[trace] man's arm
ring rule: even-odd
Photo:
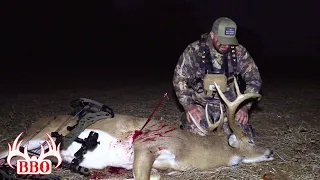
[[[261,89],[262,81],[259,70],[255,63],[253,59],[250,55],[248,51],[242,45],[239,49],[239,72],[246,84],[246,88],[244,92],[245,93],[250,92],[255,93],[259,93],[260,89]],[[252,104],[251,102],[245,105],[249,109],[251,108]]]
[[[189,45],[180,56],[178,62],[174,71],[173,80],[173,86],[175,90],[176,95],[180,103],[184,108],[186,110],[189,105],[194,103],[191,96],[191,89],[189,88],[187,83],[190,77],[194,76],[193,71],[193,65],[195,60],[194,53],[194,48],[190,45]]]

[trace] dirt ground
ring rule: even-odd
[[[252,164],[243,164],[232,167],[224,167],[219,169],[202,172],[195,171],[169,175],[165,172],[161,172],[162,179],[248,179],[259,180],[264,176],[275,180],[298,179],[320,179],[320,132],[319,128],[320,120],[320,94],[319,96],[320,85],[309,85],[297,80],[294,83],[290,80],[278,80],[277,82],[271,81],[265,81],[262,90],[263,98],[253,110],[251,115],[250,120],[255,127],[257,132],[257,144],[273,148],[276,154],[274,161]],[[38,118],[45,116],[70,113],[71,109],[68,103],[72,100],[82,97],[90,98],[108,105],[117,113],[139,116],[147,118],[166,91],[170,99],[166,99],[155,114],[155,118],[161,118],[167,122],[178,126],[178,118],[181,112],[178,105],[173,92],[171,82],[169,81],[163,83],[141,83],[137,84],[131,83],[127,83],[125,88],[109,82],[107,87],[96,87],[88,84],[81,87],[67,88],[58,90],[49,86],[45,88],[35,88],[27,92],[1,94],[0,105],[0,146],[7,146],[7,142],[13,140],[21,131],[25,131],[28,126]],[[86,179],[67,170],[60,170],[54,173],[63,176],[63,179]],[[127,172],[122,177],[130,177],[132,172]]]

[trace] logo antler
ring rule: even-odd
[[[44,153],[44,148],[42,144],[40,146],[41,148],[39,157],[33,156],[30,159],[28,152],[28,146],[29,142],[27,142],[24,148],[24,150],[23,154],[20,150],[21,143],[23,142],[23,138],[18,144],[19,137],[20,138],[23,133],[22,131],[16,138],[11,146],[9,142],[8,144],[8,148],[9,148],[8,152],[7,161],[8,165],[12,168],[14,168],[11,163],[11,161],[12,157],[17,156],[23,157],[26,161],[35,160],[39,162],[43,161],[46,157],[50,156],[54,156],[58,159],[57,164],[55,167],[55,169],[60,166],[62,162],[62,158],[60,154],[60,142],[57,147],[54,141],[51,136],[47,133],[46,134],[49,138],[50,142],[50,144],[48,140],[45,140],[47,145],[48,145],[48,152]]]
[[[38,157],[38,161],[43,161],[46,157],[50,156],[54,156],[56,157],[58,161],[56,167],[55,165],[55,170],[62,162],[62,158],[60,154],[60,144],[61,146],[60,142],[57,147],[54,141],[51,136],[47,133],[46,134],[49,138],[51,143],[50,144],[48,140],[46,140],[46,142],[48,146],[48,152],[44,153],[44,149],[41,143],[41,146],[40,144],[41,149],[40,152],[40,156]]]
[[[29,143],[26,144],[24,148],[24,152],[23,154],[20,150],[21,143],[23,142],[23,138],[18,144],[18,139],[20,138],[23,133],[22,131],[16,138],[13,143],[12,146],[11,146],[9,142],[8,145],[9,150],[8,151],[7,162],[10,167],[13,168],[12,163],[11,165],[11,161],[12,157],[17,156],[23,157],[26,160],[30,160],[30,158],[27,151],[28,149],[28,145]]]

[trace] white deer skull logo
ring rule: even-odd
[[[12,145],[12,146],[8,143],[9,150],[7,158],[7,162],[10,167],[13,168],[12,164],[11,166],[11,161],[12,157],[17,156],[23,157],[26,161],[36,161],[40,162],[49,156],[54,156],[56,157],[58,161],[56,167],[55,165],[55,169],[60,166],[61,162],[62,164],[62,159],[60,153],[60,142],[57,147],[54,141],[51,136],[47,133],[46,134],[49,138],[51,143],[50,144],[48,140],[46,140],[46,144],[48,145],[48,152],[44,153],[44,148],[42,144],[40,145],[41,149],[39,157],[33,156],[30,159],[28,152],[28,146],[29,142],[28,141],[24,147],[24,153],[21,152],[19,148],[20,148],[22,141],[23,143],[23,138],[18,144],[18,140],[23,133],[24,132],[21,132],[14,141]]]

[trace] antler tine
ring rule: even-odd
[[[237,95],[237,98],[232,102],[231,102],[228,100],[227,99],[216,83],[214,83],[218,92],[218,93],[227,106],[227,116],[230,127],[236,136],[241,137],[245,135],[243,131],[239,128],[237,126],[235,123],[235,114],[238,107],[242,102],[248,99],[253,98],[259,98],[258,100],[262,99],[261,98],[261,95],[257,93],[250,93],[242,94],[239,89],[239,87],[235,78],[234,77],[234,82]]]
[[[213,133],[213,130],[217,128],[218,128],[218,130],[219,134],[222,128],[223,123],[224,115],[222,107],[222,105],[220,102],[220,115],[219,119],[216,123],[212,124],[211,122],[213,122],[210,117],[208,111],[208,104],[207,102],[205,109],[205,114],[206,120],[208,124],[208,132],[206,133]]]
[[[208,104],[206,104],[205,109],[205,117],[208,124],[208,129],[201,126],[199,122],[197,122],[193,116],[192,116],[190,112],[187,112],[189,115],[194,124],[195,124],[200,131],[206,135],[210,135],[214,133],[213,130],[217,128],[221,123],[219,122],[223,121],[224,114],[223,113],[222,106],[220,106],[221,112],[219,121],[213,124],[211,123],[211,119],[208,114],[209,114],[208,111]]]
[[[218,122],[219,122],[218,130],[217,130],[220,135],[221,135],[222,129],[224,122],[224,114],[222,106],[223,106],[221,102],[220,103],[220,118]]]
[[[220,96],[224,102],[227,106],[227,107],[231,106],[231,102],[225,97],[223,93],[220,89],[218,85],[217,85],[215,81],[214,84]]]
[[[239,86],[238,84],[235,76],[233,76],[235,88],[236,89],[237,99],[244,98],[244,99],[242,102],[241,100],[239,104],[241,104],[244,100],[252,98],[258,98],[258,102],[261,98],[261,95],[257,93],[250,93],[242,94],[240,91]],[[235,102],[238,100],[233,101]],[[245,97],[242,97],[243,96]]]
[[[192,116],[190,112],[187,112],[189,115],[194,124],[195,124],[200,131],[206,135],[209,135],[210,134],[209,131],[208,131],[199,124],[199,122],[197,122],[193,116]]]

